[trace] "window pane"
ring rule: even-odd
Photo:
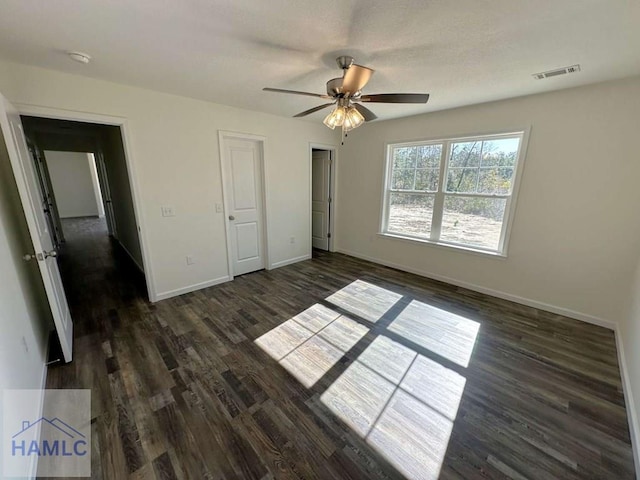
[[[392,185],[392,189],[407,190],[414,190],[414,185],[415,169],[398,169],[394,169],[393,176]]]
[[[509,194],[511,190],[511,183],[513,175],[513,168],[509,167],[505,168],[481,168],[479,174],[478,193],[499,194]]]
[[[417,168],[438,168],[439,170],[442,151],[442,144],[437,145],[425,145],[417,147]]]
[[[400,168],[415,168],[416,162],[416,147],[401,147],[393,149],[393,169]]]
[[[478,167],[480,163],[480,157],[482,142],[480,141],[474,141],[472,142],[468,142],[452,143],[451,149],[451,153],[449,161],[449,167],[459,167],[463,168],[468,167]]]
[[[446,189],[447,192],[469,193],[475,193],[476,191],[478,179],[478,168],[449,168],[448,171]]]
[[[387,231],[392,232],[401,233],[428,238],[430,234],[434,199],[433,195],[427,195],[396,193],[390,194],[389,217],[387,227]]]
[[[505,139],[483,141],[481,166],[514,167],[517,160],[517,156],[520,140],[519,138],[511,138]]]
[[[499,246],[499,242],[506,203],[506,199],[457,197],[446,196],[445,201],[440,239],[446,241],[472,246],[477,246],[497,250]]]
[[[439,169],[432,168],[430,169],[420,169],[416,170],[415,190],[421,190],[433,192],[437,191],[438,189]]]
[[[446,191],[454,193],[509,194],[511,191],[512,181],[520,140],[519,138],[502,139],[470,142],[453,143],[447,174]]]

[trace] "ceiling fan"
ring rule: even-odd
[[[263,88],[264,91],[310,96],[331,100],[331,102],[303,111],[293,117],[302,117],[334,105],[334,110],[325,118],[323,123],[330,128],[342,127],[343,133],[358,127],[366,121],[376,120],[377,116],[361,103],[427,103],[430,94],[403,93],[363,94],[362,90],[371,78],[374,70],[354,63],[354,58],[349,56],[341,56],[336,59],[339,67],[343,70],[343,76],[329,80],[326,84],[326,95],[300,91],[272,88]]]

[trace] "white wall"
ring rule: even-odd
[[[242,132],[265,136],[266,187],[270,264],[310,255],[309,182],[309,143],[337,144],[339,135],[319,123],[279,117],[215,104],[17,64],[0,63],[0,90],[11,102],[123,117],[128,120],[127,128],[133,165],[140,192],[143,235],[147,242],[150,265],[146,273],[158,294],[169,295],[228,276],[224,221],[224,214],[215,212],[215,203],[222,203],[218,139],[218,130]],[[161,205],[170,205],[175,208],[176,217],[161,217]],[[193,255],[194,265],[186,266],[185,255]],[[297,238],[294,244],[288,243],[291,236]]]
[[[640,257],[636,263],[634,275],[630,283],[628,304],[626,314],[620,323],[617,334],[620,359],[623,366],[623,381],[625,389],[625,398],[628,408],[628,413],[632,427],[632,438],[635,443],[634,453],[636,465],[640,465],[640,430],[638,422],[640,411],[638,403],[640,399]]]
[[[0,131],[0,329],[0,392],[6,389],[41,389],[45,378],[46,345],[51,318],[36,262],[24,262],[21,257],[33,249],[24,218],[4,140]],[[0,425],[2,423],[2,395],[0,394]],[[33,405],[34,415],[38,413],[39,405]],[[7,438],[4,434],[0,440],[0,447]]]
[[[116,226],[116,237],[122,246],[129,254],[138,267],[144,270],[142,254],[135,215],[134,203],[130,185],[130,180],[127,168],[126,157],[119,127],[103,127],[101,144],[104,151],[104,157]]]
[[[51,151],[45,150],[45,157],[50,176],[60,218],[67,218],[91,216],[98,216],[99,212],[92,173],[88,160],[87,153]]]
[[[371,124],[351,132],[341,151],[338,164],[337,249],[432,276],[445,277],[455,282],[547,304],[578,317],[615,324],[621,319],[634,264],[628,260],[637,256],[640,236],[640,225],[638,221],[640,165],[636,140],[640,123],[640,77],[629,79]],[[509,131],[531,125],[531,132],[507,258],[488,257],[440,247],[378,237],[386,142],[442,137],[453,135]]]

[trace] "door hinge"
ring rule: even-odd
[[[327,236],[327,238],[331,238],[331,233],[328,233]]]
[[[332,199],[330,196],[328,199],[328,203],[332,203]]]

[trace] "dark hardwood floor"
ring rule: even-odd
[[[76,330],[74,362],[48,370],[48,388],[92,388],[92,472],[95,479],[227,479],[234,478],[331,479],[485,479],[634,479],[633,459],[613,333],[605,329],[341,255],[315,252],[313,259],[290,266],[241,276],[228,283],[153,304],[147,302],[143,279],[95,219],[64,222],[67,241],[60,260]]]

